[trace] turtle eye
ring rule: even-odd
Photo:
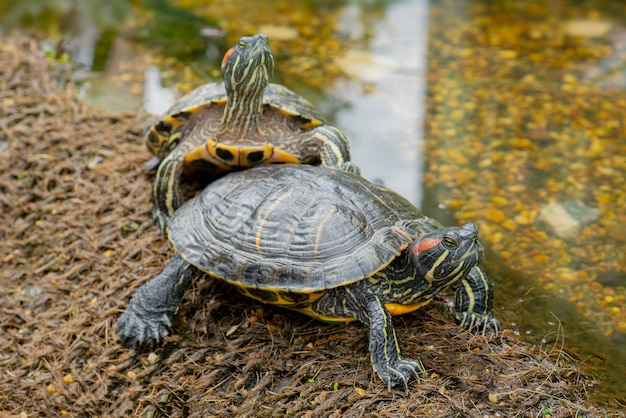
[[[240,40],[237,45],[239,47],[237,48],[245,49],[247,47],[247,43],[244,41],[242,41]]]
[[[443,239],[443,243],[446,248],[454,248],[458,246],[457,241],[450,237],[444,237]]]

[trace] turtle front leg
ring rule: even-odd
[[[173,324],[173,317],[181,302],[185,290],[197,272],[197,268],[183,260],[177,253],[165,269],[158,275],[137,289],[126,310],[118,320],[119,336],[123,343],[131,347],[136,348],[143,346],[153,347],[159,343],[162,337],[169,333]]]
[[[175,150],[162,161],[158,167],[152,188],[153,206],[152,215],[162,235],[164,234],[169,220],[176,209],[182,205],[183,201],[183,197],[180,188],[180,178],[182,174],[184,154]]]
[[[473,267],[464,279],[456,283],[453,288],[455,289],[455,315],[457,320],[463,326],[471,330],[476,329],[484,331],[491,329],[497,334],[499,331],[499,322],[492,314],[493,286],[485,273],[477,267]]]
[[[390,391],[392,387],[400,385],[404,390],[408,392],[408,381],[413,377],[419,380],[420,374],[425,374],[425,369],[420,360],[409,359],[402,356],[396,336],[392,318],[385,306],[378,296],[369,295],[363,303],[365,310],[359,319],[370,327],[369,346],[374,370],[385,383]],[[366,317],[361,318],[364,314]]]
[[[350,161],[349,142],[345,136],[338,128],[327,125],[322,125],[309,130],[301,134],[302,153],[305,155],[319,155],[321,162],[321,166],[353,173],[360,174],[360,168],[354,163]]]

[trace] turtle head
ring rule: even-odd
[[[236,46],[227,51],[223,59],[221,67],[226,90],[229,96],[234,94],[243,96],[248,95],[260,95],[268,84],[274,70],[275,60],[266,35],[264,34],[258,34],[253,36],[240,38]]]
[[[463,279],[468,272],[482,260],[484,248],[478,239],[478,229],[475,224],[471,223],[463,226],[442,228],[423,235],[414,241],[409,248],[410,255],[413,264],[418,274],[434,287],[445,287]]]

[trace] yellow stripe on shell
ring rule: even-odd
[[[263,230],[265,221],[267,220],[267,216],[275,213],[275,208],[280,204],[286,199],[292,195],[289,193],[285,193],[276,199],[276,200],[268,210],[267,209],[266,215],[261,221],[258,226],[258,230],[256,235],[255,242],[259,254],[262,254],[261,237]]]
[[[310,116],[303,116],[301,113],[284,108],[278,107],[278,111],[282,114],[286,116],[293,117],[299,117],[307,119],[307,121],[299,125],[300,129],[304,130],[308,130],[315,127],[320,126],[325,124],[323,122]],[[279,103],[274,106],[280,106]]]
[[[314,249],[316,254],[317,254],[320,242],[322,237],[323,229],[325,225],[331,218],[330,214],[322,220],[318,226],[317,231],[317,233],[315,239]],[[336,209],[334,205],[332,209]],[[337,211],[335,210],[332,212],[334,213]]]

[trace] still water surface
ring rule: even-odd
[[[364,177],[380,180],[444,223],[477,222],[490,253],[485,266],[497,287],[496,313],[506,327],[546,349],[561,340],[600,376],[602,394],[622,399],[626,384],[626,190],[626,10],[621,1],[535,1],[519,2],[398,0],[394,1],[295,2],[217,1],[150,1],[142,4],[121,0],[101,3],[62,1],[49,5],[41,0],[0,5],[1,14],[8,16],[1,30],[10,31],[9,22],[19,22],[18,26],[43,29],[50,39],[70,39],[59,48],[52,42],[51,54],[62,58],[61,49],[70,51],[74,60],[82,63],[86,76],[86,99],[104,108],[142,110],[146,67],[157,68],[167,96],[173,86],[184,93],[204,82],[219,79],[220,55],[242,35],[266,31],[279,61],[274,81],[283,83],[311,100],[351,140],[353,160],[362,167]],[[572,238],[554,236],[536,223],[544,206],[574,200],[600,212]]]

